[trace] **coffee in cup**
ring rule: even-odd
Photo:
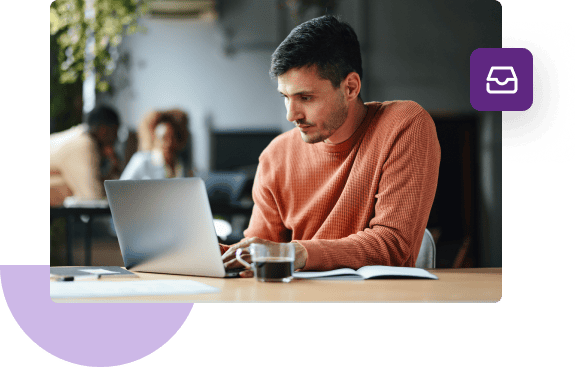
[[[291,282],[294,271],[294,265],[295,253],[294,244],[290,243],[270,244],[252,243],[249,248],[253,264],[249,264],[241,258],[241,251],[237,251],[236,256],[238,261],[247,267],[251,268],[254,272],[254,276],[258,281],[267,282]]]

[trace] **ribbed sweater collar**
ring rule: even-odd
[[[341,143],[337,144],[327,144],[323,142],[316,144],[319,150],[324,152],[331,153],[336,153],[349,152],[361,138],[364,135],[380,104],[375,102],[364,103],[369,108],[364,118],[361,123],[351,137],[345,141]]]

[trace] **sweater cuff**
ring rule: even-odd
[[[322,250],[319,246],[315,246],[313,240],[297,240],[296,242],[300,243],[307,251],[307,260],[305,266],[300,270],[307,271],[317,269],[322,266]]]

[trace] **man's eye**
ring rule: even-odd
[[[310,96],[303,96],[300,98],[304,101],[310,101],[312,97]]]

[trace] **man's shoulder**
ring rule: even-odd
[[[81,124],[57,133],[50,134],[50,140],[51,146],[60,147],[65,147],[66,150],[75,151],[94,151],[97,149],[97,145],[93,138],[90,135],[85,124]]]
[[[425,109],[415,101],[407,100],[392,100],[394,101],[376,102],[370,102],[366,104],[369,106],[373,106],[381,112],[386,112],[386,115],[403,116],[408,118],[413,117],[421,113],[427,113]]]
[[[282,133],[273,139],[270,143],[263,151],[260,157],[263,158],[271,158],[278,157],[285,154],[295,148],[295,146],[301,141],[300,135],[298,129],[295,128],[283,133]]]
[[[374,116],[375,124],[377,129],[394,130],[402,129],[412,124],[416,121],[423,122],[427,124],[433,124],[433,121],[428,112],[420,105],[416,102],[407,100],[393,100],[395,101],[377,102],[371,102],[367,103],[368,107],[375,109]]]
[[[288,171],[293,161],[294,157],[298,157],[302,153],[302,149],[307,149],[306,145],[302,140],[298,129],[294,128],[277,136],[263,151],[260,155],[258,167],[260,182],[275,182]]]

